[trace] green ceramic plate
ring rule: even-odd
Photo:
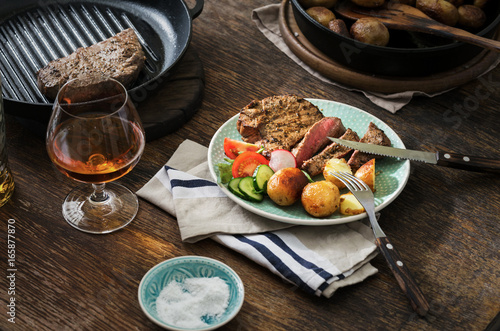
[[[340,224],[355,221],[366,217],[366,213],[352,216],[345,216],[337,212],[327,218],[316,218],[306,213],[301,204],[297,203],[288,207],[279,207],[267,197],[260,203],[249,202],[238,197],[229,192],[226,187],[221,185],[228,197],[244,208],[254,213],[270,219],[287,223],[303,225],[325,225]],[[386,157],[376,161],[376,169],[378,173],[376,181],[375,204],[375,210],[379,211],[388,205],[400,194],[407,182],[410,172],[410,161]],[[326,116],[333,116],[341,118],[345,127],[356,131],[361,138],[366,131],[370,122],[372,122],[385,132],[390,139],[393,147],[406,148],[397,134],[386,124],[372,115],[360,109],[344,104],[332,101],[316,99],[307,99],[318,106]],[[217,164],[223,162],[225,156],[223,148],[224,137],[241,140],[241,136],[236,129],[236,123],[239,115],[237,114],[220,127],[214,136],[209,146],[208,157],[209,168],[213,177],[216,182],[219,174]],[[340,193],[348,193],[347,188]]]

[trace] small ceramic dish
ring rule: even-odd
[[[138,297],[141,308],[148,318],[156,324],[168,330],[213,330],[227,323],[236,316],[242,306],[244,299],[244,289],[243,284],[240,278],[230,267],[223,263],[210,258],[199,256],[184,256],[167,260],[158,264],[148,271],[141,280],[138,290]],[[198,328],[188,328],[174,325],[162,320],[158,315],[156,303],[158,297],[163,289],[170,283],[174,281],[182,283],[189,278],[201,278],[203,277],[211,278],[218,277],[224,281],[229,287],[229,298],[227,307],[223,313],[215,318],[205,319],[206,326]]]

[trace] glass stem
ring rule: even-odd
[[[105,188],[105,184],[103,183],[99,183],[101,184],[92,184],[94,191],[91,196],[90,198],[92,202],[102,202],[106,201],[109,197],[107,193],[104,190]]]

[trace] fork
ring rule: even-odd
[[[372,192],[366,183],[349,173],[345,172],[329,172],[329,174],[335,177],[344,183],[361,204],[364,208],[369,218],[375,237],[375,242],[388,264],[401,288],[409,299],[412,307],[420,316],[425,316],[429,310],[429,305],[423,294],[411,274],[409,270],[403,262],[398,252],[392,244],[379,225],[374,213],[374,197]]]

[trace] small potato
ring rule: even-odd
[[[380,46],[385,46],[388,44],[390,36],[387,27],[381,22],[375,18],[368,17],[359,19],[351,26],[350,32],[353,38],[358,41],[373,45]]]
[[[350,1],[359,6],[369,8],[373,8],[381,6],[385,3],[385,0],[350,0]]]
[[[355,176],[367,184],[374,193],[375,189],[375,159],[371,159],[371,160],[362,165],[355,173]]]
[[[336,18],[334,13],[330,10],[325,7],[312,7],[308,9],[307,8],[306,13],[309,15],[315,20],[327,28],[330,21],[335,19]]]
[[[473,3],[473,5],[480,8],[484,8],[484,7],[488,2],[490,0],[474,0]]]
[[[351,38],[351,36],[349,31],[345,23],[342,19],[334,19],[329,22],[328,27],[331,30],[335,32],[348,38]]]
[[[307,213],[315,217],[325,217],[331,215],[339,208],[340,200],[340,196],[338,187],[329,181],[324,180],[307,184],[302,192],[301,199],[302,204]]]
[[[430,17],[437,21],[450,26],[456,26],[459,17],[457,8],[451,3],[445,0],[416,0],[416,8],[420,10]]]
[[[272,175],[268,181],[267,186],[267,193],[273,202],[281,206],[288,206],[293,204],[300,199],[303,189],[309,182],[309,181],[305,174],[298,168],[283,168]]]
[[[331,182],[336,185],[340,189],[341,189],[346,187],[342,182],[332,175],[331,176],[330,172],[346,172],[352,174],[351,167],[348,165],[346,160],[342,158],[343,159],[331,158],[325,165],[323,169],[323,175],[326,180]]]
[[[338,0],[298,0],[299,4],[305,8],[307,9],[308,8],[317,6],[322,7],[331,8],[335,6]]]
[[[349,193],[343,194],[340,197],[340,213],[343,215],[357,215],[362,213],[366,211],[356,198],[350,191]]]
[[[480,8],[472,5],[463,5],[458,8],[458,12],[459,16],[458,23],[462,26],[466,28],[477,29],[481,27],[485,24],[486,20],[486,15],[484,11]]]
[[[462,5],[464,4],[465,0],[445,0],[447,1],[454,5],[457,8]]]
[[[392,2],[400,3],[403,4],[412,6],[416,6],[415,5],[416,0],[392,0]]]

